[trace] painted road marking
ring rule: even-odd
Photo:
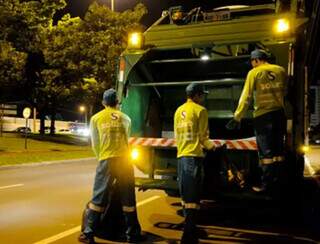
[[[0,190],[5,189],[17,187],[23,186],[25,184],[14,184],[14,185],[0,186]]]
[[[300,240],[307,241],[311,243],[315,243],[314,240],[310,239],[310,238],[292,235],[285,233],[270,232],[254,230],[245,229],[237,228],[224,227],[216,226],[208,226],[198,225],[201,227],[205,229],[222,231],[220,230],[232,232],[234,233],[229,233],[229,236],[226,237],[230,238],[232,235],[232,238],[236,238],[240,237],[244,240],[249,240],[244,236],[243,239],[240,234],[246,234],[244,233],[251,234],[259,235],[272,236],[282,237],[281,236],[289,237],[292,239],[296,240]],[[209,236],[214,237],[215,237],[218,235],[210,234],[209,235]],[[220,234],[219,237],[220,238],[221,238]]]
[[[66,237],[73,234],[81,231],[81,227],[80,225],[66,231],[62,232],[58,234],[45,239],[34,243],[35,244],[48,244],[56,241]],[[155,196],[148,198],[137,203],[137,207],[141,206],[145,204],[155,200],[161,197],[159,196]]]

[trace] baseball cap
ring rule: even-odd
[[[102,103],[106,105],[115,105],[117,101],[117,94],[115,89],[111,88],[109,89],[104,91],[103,96],[103,98]]]
[[[188,96],[192,96],[198,94],[208,94],[209,92],[205,90],[203,85],[198,83],[192,82],[194,83],[190,83],[186,88],[186,93]]]
[[[269,58],[269,54],[264,50],[260,49],[255,49],[255,50],[251,52],[250,58],[253,59],[267,59]]]

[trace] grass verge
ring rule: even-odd
[[[13,165],[17,164],[59,160],[83,158],[94,156],[92,152],[91,148],[88,144],[87,139],[82,138],[69,135],[42,136],[38,135],[30,135],[27,140],[27,149],[25,149],[25,140],[23,136],[15,133],[5,133],[0,139],[0,166],[5,165]]]

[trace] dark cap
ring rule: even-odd
[[[205,90],[203,85],[198,83],[192,82],[194,83],[190,83],[186,88],[186,92],[187,96],[193,96],[197,94],[208,94],[209,92]]]
[[[115,89],[111,88],[103,92],[103,98],[102,103],[105,105],[115,106],[117,102],[117,94]]]
[[[249,58],[254,59],[261,59],[265,60],[269,58],[269,54],[264,50],[260,49],[255,49],[255,50],[251,52],[251,57]]]

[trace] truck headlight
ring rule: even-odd
[[[289,31],[290,27],[290,24],[288,19],[283,18],[281,19],[276,20],[274,26],[274,30],[275,32],[281,34],[279,33],[283,33]]]

